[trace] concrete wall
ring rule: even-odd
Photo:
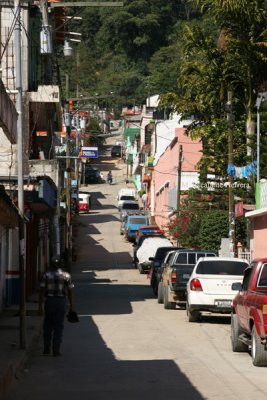
[[[254,245],[254,252],[253,257],[255,258],[262,257],[266,257],[266,253],[267,233],[267,214],[256,217],[254,217],[254,241],[253,239]]]
[[[57,160],[30,160],[29,163],[29,175],[33,177],[44,176],[49,176],[54,182],[58,187],[59,185],[59,165]]]

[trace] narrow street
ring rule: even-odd
[[[92,209],[88,215],[80,215],[77,219],[75,238],[75,248],[77,252],[77,260],[72,267],[72,275],[75,285],[75,307],[80,317],[79,324],[70,324],[66,322],[62,349],[63,357],[42,357],[42,341],[40,340],[25,372],[9,392],[6,400],[56,400],[60,399],[99,400],[163,400],[185,399],[192,400],[210,399],[245,400],[263,400],[267,397],[266,378],[266,369],[253,367],[249,353],[234,354],[231,349],[230,338],[230,317],[205,317],[201,323],[188,323],[185,310],[164,310],[154,297],[145,275],[141,275],[132,265],[132,246],[119,234],[119,216],[116,206],[116,194],[121,187],[125,186],[123,174],[118,163],[117,170],[113,171],[114,185],[102,184],[90,185],[85,188],[92,194]]]

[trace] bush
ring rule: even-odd
[[[215,210],[209,212],[203,216],[201,223],[199,234],[199,240],[200,248],[205,249],[219,251],[221,244],[221,238],[225,238],[228,237],[229,226],[228,215],[228,211],[219,210]]]

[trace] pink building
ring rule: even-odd
[[[198,140],[191,140],[185,133],[185,128],[175,128],[175,136],[158,160],[156,165],[154,165],[153,179],[154,189],[154,206],[151,203],[151,210],[154,208],[155,222],[157,223],[160,228],[164,228],[169,222],[174,210],[177,210],[177,198],[178,176],[179,153],[182,160],[181,165],[181,171],[180,190],[184,191],[197,186],[199,182],[199,177],[197,165],[201,158],[202,154],[202,143]]]

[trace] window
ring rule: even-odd
[[[120,200],[135,200],[134,196],[128,195],[124,195],[120,197]]]
[[[148,223],[147,219],[145,218],[129,218],[129,224],[140,224],[144,225]]]
[[[187,253],[179,253],[177,258],[175,264],[187,264]]]
[[[188,253],[188,264],[192,264],[195,265],[196,263],[196,255],[198,254],[194,253]]]
[[[266,263],[262,265],[261,271],[259,277],[257,286],[260,287],[267,287],[267,265]]]
[[[230,275],[243,276],[245,268],[246,269],[248,265],[248,264],[244,262],[229,261],[217,260],[212,260],[210,261],[200,261],[197,268],[196,273],[200,274],[217,275]]]
[[[139,210],[139,205],[134,203],[130,204],[132,203],[126,203],[122,205],[122,209],[133,210]]]
[[[250,280],[252,269],[252,267],[248,267],[244,272],[244,276],[242,284],[242,290],[246,291],[246,289],[247,291],[249,286]]]

